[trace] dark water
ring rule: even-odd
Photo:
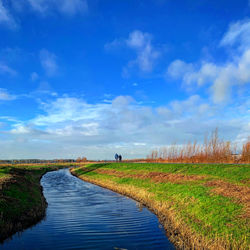
[[[156,216],[147,209],[142,207],[133,200],[120,195],[111,191],[83,181],[71,175],[69,171],[66,169],[53,172],[50,172],[43,176],[41,182],[44,189],[44,194],[49,205],[46,212],[46,217],[43,221],[21,233],[15,235],[0,246],[1,249],[83,249],[175,249],[168,240],[161,225],[160,225]]]

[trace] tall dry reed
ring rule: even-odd
[[[161,148],[157,150],[153,150],[149,156],[148,154],[147,161],[155,161],[187,163],[250,163],[250,136],[247,141],[242,148],[241,154],[236,154],[236,145],[234,145],[229,141],[224,141],[218,137],[218,129],[216,129],[211,133],[210,137],[205,136],[203,144],[198,144],[195,140],[193,143],[189,142],[184,145],[179,145],[173,144],[170,146]]]

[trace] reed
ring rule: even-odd
[[[180,145],[172,144],[171,146],[165,147],[152,151],[147,157],[148,162],[154,162],[187,163],[250,163],[250,136],[242,147],[241,154],[236,154],[237,148],[236,144],[233,144],[229,141],[224,141],[219,137],[217,128],[211,133],[210,137],[205,136],[203,144],[199,144],[195,141],[191,143],[191,141],[184,145]]]
[[[243,162],[250,162],[250,138],[248,138],[248,140],[243,146],[242,150],[242,154],[241,158]]]

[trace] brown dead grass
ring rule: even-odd
[[[209,187],[213,187],[212,192],[227,197],[233,198],[240,203],[245,206],[245,212],[243,216],[249,218],[250,218],[250,188],[246,186],[242,186],[230,183],[220,180],[214,180],[207,182],[205,185]]]
[[[94,171],[100,174],[105,174],[114,176],[122,178],[126,178],[145,179],[149,179],[157,183],[171,182],[172,183],[181,183],[189,181],[193,181],[202,180],[206,178],[204,176],[192,175],[175,174],[171,173],[154,172],[144,173],[135,173],[133,174],[115,170],[105,169],[98,169]]]
[[[1,183],[11,178],[11,175],[7,174],[5,175],[0,177],[0,183]]]
[[[145,178],[149,178],[153,180],[153,181],[158,183],[159,182],[166,182],[177,183],[181,183],[189,181],[195,181],[202,180],[206,177],[195,175],[187,175],[179,174],[167,173],[155,172],[151,172],[144,175]]]
[[[0,179],[0,192],[2,190],[5,184],[11,182],[13,178],[12,177],[11,175],[4,175],[6,176],[2,176]]]
[[[232,197],[236,198],[242,203],[250,203],[250,188],[246,186],[241,186],[223,181],[221,180],[213,180],[208,182],[204,185],[211,187],[214,187],[213,191],[224,196],[228,197]]]

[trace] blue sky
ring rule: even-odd
[[[172,143],[183,144],[191,140],[202,142],[204,135],[218,127],[221,137],[241,145],[250,134],[250,2],[246,0],[195,1],[149,0],[130,0],[126,1],[104,0],[0,0],[0,159],[23,158],[74,158],[80,156],[86,156],[91,159],[111,159],[116,152],[123,154],[124,158],[145,157],[152,149],[168,145]]]

